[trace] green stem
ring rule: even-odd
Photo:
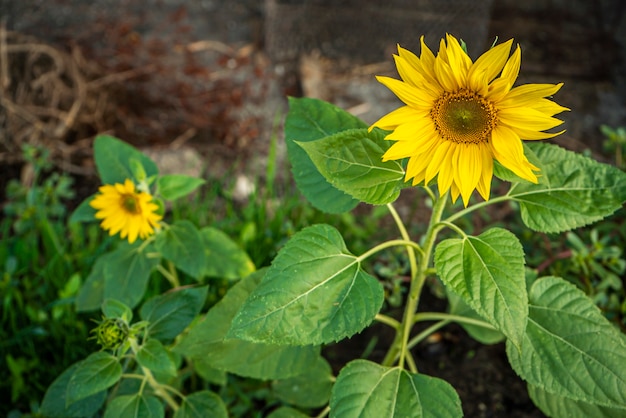
[[[443,221],[445,222],[450,223],[476,210],[489,205],[510,200],[512,199],[508,194],[503,196],[502,196],[491,199],[487,201],[480,202],[464,209],[452,215]]]
[[[175,268],[172,262],[168,260],[167,262],[168,264],[169,270],[164,267],[160,264],[157,265],[157,270],[169,281],[173,288],[181,287],[176,273]]]
[[[325,409],[320,412],[315,418],[321,418],[325,417],[329,414],[330,410],[330,406],[326,406]]]
[[[395,319],[385,315],[381,314],[377,314],[374,319],[379,322],[387,325],[397,330],[400,328],[400,322]]]
[[[447,227],[451,229],[464,238],[468,235],[460,228],[456,225],[450,222],[446,221],[443,221],[438,223],[438,225]]]
[[[462,323],[482,327],[487,329],[496,330],[493,326],[487,322],[482,320],[471,318],[459,315],[450,314],[442,312],[423,312],[417,313],[414,317],[414,323],[425,321],[441,320],[442,321]]]
[[[364,253],[357,258],[358,261],[362,261],[366,259],[374,254],[383,250],[384,249],[396,246],[404,246],[409,247],[423,254],[422,248],[416,243],[407,239],[408,240],[400,239],[395,240],[390,240],[377,245]]]
[[[425,339],[439,329],[450,323],[450,321],[442,320],[430,326],[421,332],[411,339],[408,343],[408,349],[412,349],[414,347],[420,342]]]
[[[429,269],[430,260],[438,232],[443,227],[439,224],[447,201],[448,195],[447,193],[434,201],[433,210],[422,249],[423,251],[420,262],[416,269],[412,267],[416,264],[411,264],[412,268],[411,283],[400,331],[396,337],[382,363],[385,366],[391,366],[399,355],[399,367],[404,367],[405,358],[408,351],[408,341],[419,301],[420,295],[427,276],[426,273]]]
[[[161,397],[172,409],[175,413],[179,408],[178,404],[165,389],[161,384],[157,382],[152,373],[149,369],[145,367],[140,365],[140,367],[145,376],[145,379],[152,388],[155,394]],[[132,351],[136,354],[139,349],[136,338],[130,339],[131,347]]]

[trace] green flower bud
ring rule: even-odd
[[[96,328],[91,331],[96,334],[94,337],[99,345],[101,345],[103,349],[110,350],[118,349],[127,339],[129,335],[129,326],[122,318],[105,318]]]

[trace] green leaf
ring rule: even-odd
[[[194,370],[201,378],[210,383],[221,386],[225,386],[227,383],[227,376],[225,371],[216,369],[212,366],[208,362],[205,357],[198,357],[193,359],[193,366]]]
[[[210,227],[206,227],[200,230],[204,246],[206,257],[206,265],[203,274],[203,276],[233,280],[245,277],[256,270],[254,264],[246,252],[242,249],[225,233],[215,228]]]
[[[166,374],[172,376],[176,376],[176,367],[169,355],[167,351],[159,340],[152,338],[147,340],[144,344],[142,344],[136,354],[136,358],[139,364],[144,367],[149,369],[153,372]]]
[[[83,285],[80,289],[76,297],[75,302],[76,308],[78,312],[92,311],[100,309],[104,299],[105,277],[105,269],[107,265],[107,260],[111,253],[109,253],[99,257],[95,262]]]
[[[159,399],[153,396],[148,396],[141,394],[136,394],[132,395],[124,395],[114,398],[108,405],[103,418],[160,418],[164,417],[164,409]]]
[[[319,357],[316,364],[306,373],[286,379],[275,381],[272,386],[276,396],[283,401],[294,405],[306,408],[314,408],[323,406],[328,403],[334,380],[331,367],[325,359]]]
[[[94,142],[94,156],[96,167],[102,183],[107,184],[122,183],[127,179],[134,179],[134,173],[132,160],[138,161],[143,167],[145,172],[148,177],[153,176],[158,174],[158,169],[156,165],[152,160],[132,146],[116,138],[106,135],[98,135]]]
[[[532,385],[528,385],[528,391],[531,399],[540,410],[549,417],[556,418],[587,418],[592,417],[615,418],[622,418],[626,415],[624,409],[612,408],[595,405],[581,401],[576,401],[546,392]]]
[[[602,219],[620,208],[626,199],[626,173],[612,166],[600,163],[576,153],[565,150],[555,145],[542,143],[536,143],[531,147],[541,162],[539,184],[523,183],[513,185],[508,195],[520,204],[522,221],[530,228],[537,231],[552,233],[560,232],[583,226]]]
[[[106,299],[102,305],[102,311],[107,318],[119,318],[123,319],[126,323],[130,323],[132,319],[133,315],[132,310],[127,306],[121,302],[117,300],[111,299]]]
[[[329,213],[341,213],[349,211],[359,204],[357,200],[337,189],[328,182],[317,169],[302,147],[294,141],[303,142],[314,141],[348,129],[361,128],[367,128],[366,124],[359,119],[345,111],[324,101],[308,98],[289,98],[289,110],[285,124],[285,137],[289,160],[291,164],[294,178],[299,189],[304,195],[316,208]]]
[[[626,409],[626,344],[619,331],[604,317],[602,313],[584,293],[571,284],[560,278],[554,277],[544,277],[534,282],[529,293],[530,308],[527,328],[521,347],[521,352],[507,342],[507,355],[514,370],[527,382],[547,392],[574,400],[614,408]]]
[[[106,352],[97,352],[90,355],[84,360],[80,362],[69,380],[67,387],[66,404],[68,406],[73,403],[102,391],[108,388],[118,382],[122,374],[122,368],[117,358]]]
[[[150,337],[165,341],[173,339],[184,330],[199,313],[205,302],[208,290],[207,285],[202,287],[186,288],[166,293],[152,298],[145,302],[140,311],[140,317],[149,322],[148,331]]]
[[[505,338],[504,334],[497,330],[459,322],[459,325],[474,339],[483,344],[489,345],[498,343],[504,340]],[[472,319],[483,320],[482,316],[478,315],[475,310],[471,308],[457,295],[450,291],[447,291],[447,296],[450,314],[466,317]]]
[[[309,418],[309,416],[293,408],[283,406],[275,410],[266,417],[268,418]]]
[[[133,308],[143,299],[151,273],[161,261],[158,257],[149,257],[147,249],[140,250],[141,246],[137,244],[132,246],[127,244],[123,244],[114,251],[105,255],[106,259],[106,263],[104,267],[104,299],[115,299]]]
[[[398,367],[388,368],[366,360],[356,360],[349,363],[341,370],[332,391],[330,403],[330,417],[344,418],[379,417],[393,417],[402,418],[407,417],[442,418],[463,416],[460,400],[454,388],[444,380],[420,374],[412,374]]]
[[[202,236],[193,223],[185,220],[181,220],[174,223],[156,236],[156,244],[157,248],[165,258],[173,263],[178,268],[182,271],[197,279],[201,277],[206,264],[205,253],[203,246]]]
[[[69,219],[70,224],[71,223],[87,222],[98,221],[95,217],[96,211],[93,207],[90,206],[90,203],[96,195],[91,195],[80,203],[80,204],[72,213]]]
[[[70,380],[80,363],[76,363],[68,368],[59,376],[54,381],[48,388],[45,394],[39,411],[42,416],[53,418],[80,418],[93,416],[101,407],[104,403],[106,398],[106,391],[101,391],[75,402],[68,406],[66,398],[68,385]]]
[[[349,253],[339,232],[330,225],[316,225],[304,229],[293,236],[277,255],[263,280],[246,301],[232,322],[228,337],[235,337],[257,342],[297,345],[315,345],[337,341],[361,331],[370,324],[382,306],[384,294],[382,286],[375,278],[361,270],[359,258]]]
[[[159,177],[157,181],[157,192],[166,200],[175,200],[191,193],[206,182],[204,180],[196,177],[185,175],[174,174],[170,175],[164,175]]]
[[[178,344],[174,347],[174,351],[193,359],[200,359],[207,364],[217,369],[247,377],[262,379],[278,379],[287,378],[304,373],[314,365],[319,355],[319,348],[310,346],[298,347],[257,343],[231,338],[225,338],[231,322],[240,307],[258,285],[266,270],[260,270],[245,278],[232,287],[218,303],[179,340]]]
[[[380,205],[395,201],[399,195],[403,183],[404,171],[401,165],[395,161],[382,162],[382,156],[385,151],[384,137],[385,133],[378,129],[369,132],[364,128],[344,131],[315,141],[303,142],[296,141],[306,152],[324,178],[336,188],[365,203]]]
[[[188,396],[186,396],[181,406],[174,415],[174,418],[204,418],[208,417],[215,418],[228,418],[228,413],[225,405],[221,398],[216,394],[210,391],[202,391],[196,392]]]
[[[446,239],[437,246],[435,256],[435,266],[442,281],[467,304],[497,329],[519,346],[523,337],[528,314],[528,303],[525,279],[524,254],[520,241],[511,232],[498,228],[493,228],[476,237],[468,236],[462,239]]]

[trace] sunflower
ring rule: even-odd
[[[162,219],[162,215],[158,214],[159,206],[153,202],[153,196],[146,192],[135,191],[135,184],[127,178],[123,184],[104,185],[99,188],[99,192],[91,202],[90,206],[97,210],[95,217],[102,220],[100,225],[103,230],[108,230],[111,236],[119,232],[122,239],[128,238],[129,243],[133,243],[138,237],[144,239],[153,234],[158,222]]]
[[[440,196],[450,190],[454,201],[461,195],[466,207],[472,192],[476,189],[485,200],[489,200],[494,159],[524,180],[537,183],[537,169],[525,156],[521,140],[539,140],[553,137],[563,132],[551,133],[543,132],[559,125],[563,122],[553,116],[567,109],[546,98],[556,93],[563,84],[530,84],[513,87],[519,72],[521,53],[519,45],[510,55],[513,39],[495,46],[473,62],[454,36],[448,35],[441,40],[438,55],[434,55],[421,38],[421,57],[399,46],[394,58],[401,80],[380,76],[376,79],[391,90],[405,105],[384,116],[371,126],[392,131],[385,139],[396,141],[383,155],[383,161],[408,158],[405,181],[413,179],[413,186],[423,181],[427,185],[436,175]]]

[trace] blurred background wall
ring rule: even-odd
[[[126,74],[109,88],[119,92],[109,129],[136,143],[165,142],[182,139],[233,149],[264,149],[276,115],[285,110],[285,95],[305,95],[323,98],[353,111],[369,123],[399,104],[395,97],[373,79],[375,74],[395,75],[391,56],[399,44],[418,53],[420,36],[425,34],[427,43],[436,51],[439,39],[447,32],[465,40],[474,59],[498,37],[500,41],[514,38],[522,47],[521,82],[566,82],[556,101],[573,109],[565,117],[567,133],[558,141],[566,147],[599,149],[602,141],[599,125],[626,125],[626,3],[622,0],[371,0],[98,0],[0,0],[0,20],[14,36],[31,37],[71,54],[78,50],[85,60],[96,64],[106,74]],[[22,72],[27,61],[19,64],[12,76]],[[5,98],[16,93],[5,85]],[[8,141],[5,114],[4,141]],[[88,136],[89,130],[76,135]]]

